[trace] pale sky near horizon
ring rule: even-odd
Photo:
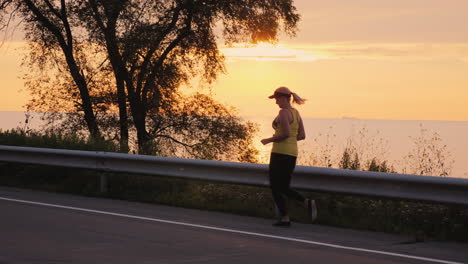
[[[237,108],[242,116],[275,116],[278,107],[268,97],[277,86],[287,86],[300,95],[308,99],[307,103],[299,108],[303,117],[322,118],[339,118],[346,117],[378,119],[423,120],[455,120],[468,121],[468,26],[468,1],[460,0],[296,0],[295,4],[301,16],[298,33],[295,38],[281,37],[277,46],[262,44],[258,47],[247,49],[239,46],[221,49],[227,57],[226,66],[228,73],[219,77],[212,90],[216,98]],[[27,94],[18,92],[22,87],[19,66],[21,60],[14,48],[20,44],[7,42],[0,49],[0,86],[3,92],[0,98],[0,111],[13,110],[20,111],[27,100]]]

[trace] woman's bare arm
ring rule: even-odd
[[[269,138],[263,139],[261,141],[263,145],[273,142],[280,142],[286,139],[290,136],[290,130],[289,111],[285,109],[281,109],[279,113],[278,120],[279,124],[281,128],[281,134],[277,135],[274,136]]]
[[[297,112],[298,116],[299,127],[298,132],[297,139],[298,141],[303,140],[306,138],[305,130],[304,127],[302,119],[299,113],[300,112]]]

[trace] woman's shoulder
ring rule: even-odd
[[[284,116],[290,118],[292,114],[293,116],[295,111],[293,108],[283,108],[279,110],[279,115],[277,116]]]

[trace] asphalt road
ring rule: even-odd
[[[293,223],[292,229],[271,227],[272,220],[219,213],[108,199],[101,199],[0,187],[0,264],[21,263],[233,263],[237,264],[258,263],[456,263],[468,263],[468,244],[440,242],[409,243],[410,238],[402,236],[342,229],[324,226]]]

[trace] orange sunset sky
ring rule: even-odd
[[[303,117],[318,118],[337,118],[348,117],[378,119],[428,120],[455,120],[468,121],[468,0],[296,0],[295,4],[301,16],[298,33],[295,38],[281,37],[277,45],[265,44],[247,48],[243,44],[228,48],[219,43],[226,58],[227,75],[221,75],[211,91],[218,100],[236,107],[242,116],[253,116],[270,117],[277,113],[277,106],[267,98],[277,86],[287,86],[309,101],[299,108]],[[0,111],[21,111],[28,98],[27,94],[20,91],[23,86],[20,73],[27,70],[20,68],[21,58],[19,47],[23,45],[19,37],[7,38],[0,50],[0,85],[2,92],[0,99]]]

